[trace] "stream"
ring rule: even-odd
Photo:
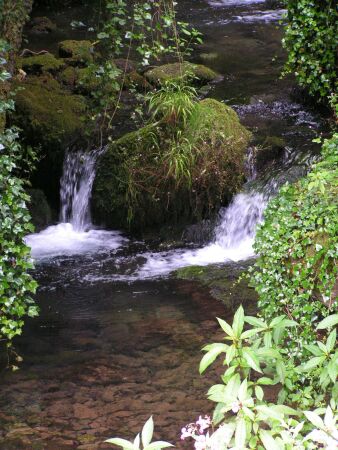
[[[0,381],[0,449],[62,450],[67,449],[108,449],[105,439],[115,436],[130,438],[136,434],[150,415],[154,417],[156,438],[170,441],[180,448],[192,447],[178,439],[181,427],[213,409],[205,397],[208,387],[218,380],[219,367],[200,378],[198,368],[202,345],[222,338],[214,317],[231,320],[235,306],[242,302],[249,313],[254,311],[256,297],[252,289],[236,289],[236,298],[230,301],[230,288],[238,275],[248,267],[254,257],[253,244],[256,225],[262,221],[266,203],[286,181],[296,179],[306,173],[309,163],[316,158],[318,150],[312,140],[322,125],[320,118],[289,98],[294,81],[279,78],[284,59],[281,43],[282,30],[279,24],[284,10],[270,10],[262,0],[185,0],[178,5],[181,15],[204,34],[204,43],[193,60],[205,64],[222,74],[222,80],[210,86],[208,95],[233,106],[243,122],[256,136],[279,136],[285,140],[286,146],[279,165],[257,180],[254,166],[250,168],[251,178],[228,207],[222,209],[209,242],[201,245],[197,239],[178,247],[160,246],[125,235],[118,230],[101,230],[92,225],[89,210],[90,193],[95,174],[95,163],[104,149],[96,149],[89,153],[68,153],[65,160],[60,193],[62,209],[59,223],[26,238],[36,264],[34,275],[40,286],[36,298],[42,312],[37,319],[29,320],[22,336],[17,340],[16,349],[23,358],[19,371],[2,373]],[[207,288],[196,282],[177,278],[175,269],[194,265],[207,266],[211,264],[222,269],[229,294],[223,303],[212,296]]]

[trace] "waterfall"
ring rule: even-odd
[[[182,267],[193,265],[199,265],[203,266],[214,263],[220,263],[244,260],[255,255],[253,248],[255,233],[257,225],[263,220],[263,215],[268,199],[264,194],[254,191],[238,193],[229,206],[221,210],[219,217],[218,224],[215,229],[214,239],[211,243],[201,248],[195,249],[177,249],[166,252],[150,253],[146,254],[147,260],[138,273],[138,277],[150,277],[167,274],[169,272]]]
[[[28,235],[25,242],[31,247],[31,255],[37,259],[93,253],[108,251],[114,251],[127,241],[118,231],[109,231],[97,229],[92,226],[89,206],[92,188],[95,176],[96,163],[100,155],[104,152],[104,147],[87,152],[67,152],[64,159],[63,172],[60,182],[60,197],[61,201],[60,218],[60,223],[50,226],[39,233]]]
[[[61,223],[71,223],[75,231],[84,231],[90,229],[91,221],[89,203],[93,184],[95,176],[95,167],[97,159],[103,151],[101,148],[86,152],[67,152],[64,160],[63,169],[63,174],[60,181],[60,197],[61,201],[60,220]]]
[[[220,213],[220,219],[215,231],[215,243],[225,249],[230,249],[238,247],[243,243],[253,239],[258,222],[259,224],[263,219],[263,214],[267,201],[263,194],[255,192],[249,192],[247,193],[240,193],[235,196],[228,208],[223,208]]]

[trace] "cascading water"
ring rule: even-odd
[[[206,246],[198,249],[190,250],[176,250],[165,252],[148,254],[146,262],[137,275],[144,277],[151,277],[157,275],[162,275],[178,268],[193,265],[200,265],[202,266],[214,263],[222,263],[228,261],[237,261],[246,259],[255,256],[253,245],[256,227],[263,219],[264,210],[267,203],[267,198],[263,193],[253,192],[243,192],[236,195],[228,208],[223,208],[220,213],[218,224],[215,230],[215,236],[213,242]]]
[[[98,158],[104,150],[100,148],[89,152],[68,152],[65,157],[63,169],[63,174],[60,181],[60,196],[61,202],[60,223],[71,223],[75,231],[87,231],[91,226],[91,221],[89,203],[93,184],[95,176],[95,166]]]
[[[87,152],[66,152],[60,183],[60,198],[61,202],[60,223],[49,227],[39,233],[33,234],[26,237],[27,245],[31,247],[31,253],[34,258],[41,259],[59,256],[65,256],[102,251],[114,250],[121,246],[127,239],[123,238],[118,231],[108,231],[96,229],[92,226],[89,206],[92,188],[95,177],[96,162],[105,149],[100,148]]]

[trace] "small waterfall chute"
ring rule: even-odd
[[[97,160],[104,150],[100,148],[86,152],[67,152],[64,161],[63,170],[63,174],[60,181],[60,198],[61,202],[60,219],[60,223],[71,223],[75,231],[84,231],[90,229],[91,225],[91,221],[89,204],[91,195],[92,188],[95,177],[95,169]]]

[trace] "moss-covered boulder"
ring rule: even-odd
[[[89,64],[93,61],[93,57],[94,51],[92,42],[88,40],[66,40],[58,43],[59,53],[60,58],[66,58],[68,64],[84,66]]]
[[[17,63],[17,67],[22,69],[28,74],[42,74],[48,72],[54,74],[61,70],[65,67],[65,62],[61,59],[56,58],[55,56],[49,53],[43,53],[45,54],[38,55],[22,58],[18,58]]]
[[[80,140],[86,131],[86,123],[84,118],[86,114],[86,103],[84,97],[77,95],[72,95],[61,86],[57,81],[48,75],[27,77],[24,82],[15,84],[19,89],[15,98],[16,109],[12,117],[13,122],[23,130],[21,134],[22,139],[29,144],[39,148],[40,159],[37,170],[33,175],[33,185],[44,190],[53,208],[58,206],[59,185],[65,149],[76,140]]]
[[[30,201],[28,207],[32,220],[33,225],[34,224],[36,231],[40,231],[46,227],[51,223],[52,217],[52,212],[45,195],[43,191],[39,189],[29,189],[27,193],[28,193],[30,197]]]
[[[72,66],[68,66],[61,72],[59,76],[59,80],[66,86],[72,88],[74,88],[78,79],[78,74],[76,68]]]
[[[207,99],[197,103],[185,126],[178,133],[171,124],[161,121],[154,125],[150,125],[128,134],[110,144],[99,163],[93,190],[93,211],[97,220],[111,226],[126,227],[130,225],[137,230],[161,226],[166,223],[187,223],[207,217],[218,209],[220,205],[229,201],[231,197],[239,188],[243,181],[243,164],[245,152],[251,135],[240,123],[237,114],[229,107],[213,99]]]
[[[70,142],[74,136],[80,135],[84,127],[83,117],[86,110],[86,105],[83,97],[76,95],[71,95],[64,91],[58,82],[48,75],[37,77],[29,77],[24,82],[16,84],[21,88],[17,91],[16,100],[16,111],[14,117],[15,120],[29,137],[30,142],[55,147],[55,144]]]
[[[179,63],[175,63],[167,64],[153,68],[146,72],[145,75],[146,79],[151,83],[156,85],[160,85],[168,81],[177,80],[181,80],[182,78],[191,77],[192,81],[196,84],[205,84],[209,82],[213,81],[218,78],[219,75],[211,69],[203,65],[197,64],[193,64],[189,62],[183,62],[183,64]]]

